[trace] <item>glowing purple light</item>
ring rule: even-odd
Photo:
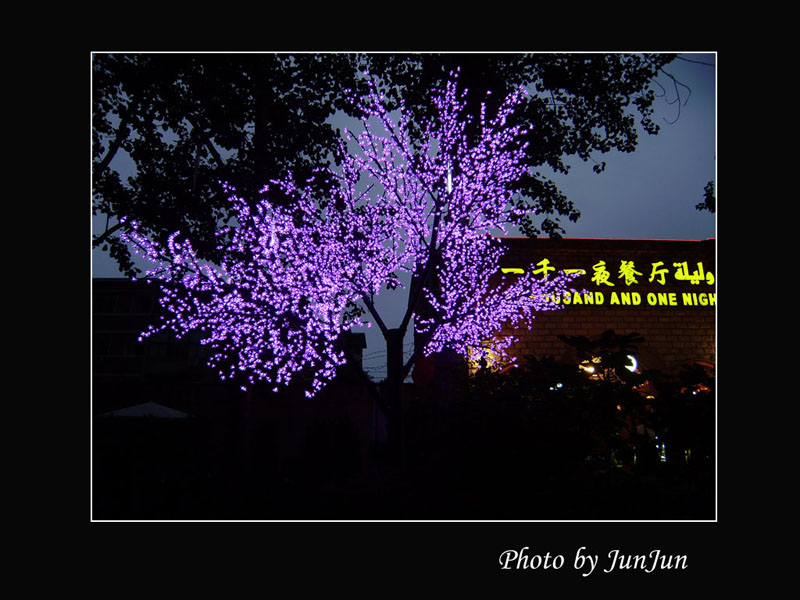
[[[514,337],[495,338],[504,323],[530,323],[536,311],[560,308],[547,299],[564,291],[571,277],[563,275],[537,281],[530,272],[500,286],[490,286],[489,278],[498,272],[503,246],[493,235],[508,234],[508,227],[528,211],[511,203],[515,184],[525,175],[523,129],[506,123],[525,93],[519,89],[507,97],[492,120],[483,105],[480,112],[480,137],[475,144],[466,139],[463,94],[457,94],[456,75],[434,97],[438,118],[422,124],[426,142],[415,148],[408,132],[409,117],[403,110],[395,122],[375,91],[354,102],[363,112],[364,130],[357,135],[345,130],[339,167],[316,170],[335,181],[328,202],[320,203],[312,193],[313,177],[301,189],[289,176],[273,183],[294,199],[290,207],[274,205],[265,198],[252,208],[227,185],[237,224],[218,233],[233,233],[220,266],[199,262],[190,242],[173,232],[164,248],[140,234],[134,221],[122,238],[155,265],[146,275],[160,281],[163,295],[159,301],[170,316],[141,334],[145,337],[169,328],[179,337],[198,330],[213,351],[209,362],[223,380],[244,377],[245,385],[266,380],[275,390],[301,372],[309,381],[307,395],[312,396],[331,380],[346,357],[334,346],[341,333],[371,323],[345,314],[350,303],[371,302],[402,272],[413,274],[431,270],[439,284],[423,288],[423,297],[434,310],[434,317],[415,316],[417,331],[428,335],[425,355],[448,347],[480,359],[487,351],[505,357]],[[348,153],[346,143],[356,144],[359,151]]]

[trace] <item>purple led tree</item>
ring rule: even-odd
[[[142,335],[171,328],[178,336],[199,330],[213,351],[210,362],[224,379],[243,376],[243,386],[264,380],[275,387],[288,384],[297,374],[308,375],[307,395],[313,395],[332,379],[347,356],[334,344],[341,333],[361,325],[377,325],[387,342],[388,396],[384,405],[390,420],[399,406],[401,384],[421,353],[428,355],[449,348],[478,360],[490,354],[503,357],[515,338],[496,336],[504,323],[529,325],[537,311],[558,308],[549,298],[566,290],[570,279],[562,274],[534,280],[531,271],[490,286],[490,276],[497,274],[504,247],[495,236],[504,233],[529,210],[514,200],[515,185],[525,173],[523,127],[509,122],[525,91],[519,90],[507,96],[492,119],[481,108],[479,140],[471,143],[465,133],[464,92],[458,94],[456,73],[446,87],[432,94],[439,117],[422,125],[425,143],[415,147],[408,133],[409,120],[401,106],[396,118],[389,114],[377,92],[353,101],[363,112],[363,130],[358,136],[345,131],[338,168],[320,168],[306,187],[296,187],[291,177],[271,183],[295,201],[290,205],[270,203],[268,186],[259,205],[250,207],[229,188],[237,222],[233,228],[221,228],[218,234],[225,239],[225,258],[219,266],[199,262],[190,243],[175,232],[163,247],[139,234],[133,221],[124,237],[131,246],[156,264],[147,277],[162,281],[162,305],[171,316]],[[384,290],[400,287],[407,293],[406,309],[395,328],[375,308],[375,298]],[[423,341],[404,364],[401,343],[412,319]],[[319,201],[314,184],[325,181],[326,198]],[[399,273],[411,274],[411,283],[406,288],[400,283]],[[423,317],[418,308],[423,300],[430,308]]]

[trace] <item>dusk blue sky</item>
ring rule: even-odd
[[[651,136],[641,131],[637,151],[629,154],[615,152],[594,156],[594,160],[607,162],[603,174],[592,172],[593,162],[573,161],[569,175],[553,175],[554,180],[582,214],[577,223],[562,220],[566,238],[617,238],[697,240],[717,237],[715,215],[696,210],[695,206],[703,200],[703,190],[708,181],[716,180],[716,67],[676,59],[664,69],[689,89],[679,86],[680,108],[677,102],[674,83],[663,74],[656,80],[663,86],[666,96],[656,99],[653,119],[661,128],[659,135]],[[372,374],[379,378],[385,355],[385,347],[378,331],[369,334],[364,366]],[[115,262],[100,250],[92,250],[91,273],[93,277],[122,277]],[[716,65],[715,53],[682,53],[682,58]],[[103,217],[93,217],[95,233],[102,232],[105,222]]]
[[[716,68],[676,59],[664,69],[690,89],[679,87],[682,105],[678,114],[678,103],[668,104],[676,99],[674,85],[664,74],[656,80],[666,89],[666,96],[656,100],[654,121],[660,125],[660,132],[654,136],[642,133],[635,153],[610,153],[594,158],[607,164],[605,172],[599,175],[591,170],[592,162],[573,161],[573,167],[568,176],[558,175],[554,179],[581,212],[578,223],[565,223],[566,237],[676,239],[704,239],[716,237],[716,220],[713,214],[697,211],[695,207],[703,198],[703,190],[708,181],[716,181]],[[685,59],[716,64],[715,54],[681,54]]]

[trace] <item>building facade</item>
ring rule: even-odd
[[[561,361],[568,361],[574,358],[572,349],[558,336],[581,336],[594,339],[609,329],[620,335],[636,333],[645,340],[638,347],[636,359],[640,367],[670,373],[685,365],[698,363],[712,369],[716,363],[716,245],[713,239],[698,241],[613,239],[547,239],[503,238],[507,248],[496,283],[532,269],[535,276],[543,278],[563,270],[577,271],[580,275],[570,284],[578,291],[557,299],[563,309],[537,313],[531,330],[504,328],[502,335],[514,335],[520,339],[510,350],[513,355],[549,356]]]

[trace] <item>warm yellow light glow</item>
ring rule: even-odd
[[[493,371],[501,370],[510,366],[500,355],[489,348],[483,347],[482,359],[480,350],[473,348],[468,348],[468,370],[470,375],[473,375],[484,365]]]

